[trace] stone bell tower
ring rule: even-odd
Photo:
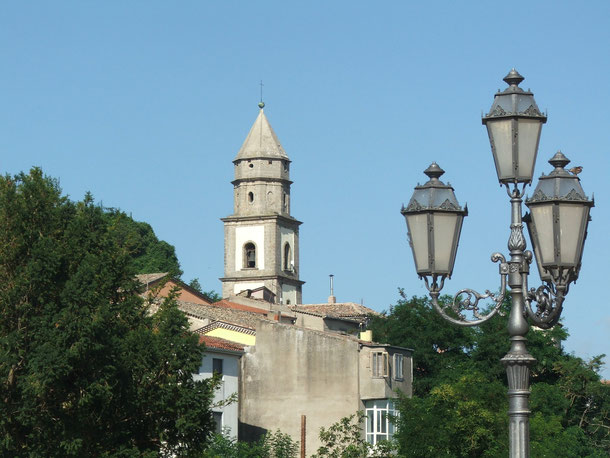
[[[265,287],[274,294],[273,302],[287,304],[300,304],[302,300],[302,286],[304,282],[299,280],[299,227],[301,223],[290,215],[290,187],[292,183],[289,178],[290,161],[268,121],[261,101],[259,113],[247,137],[234,160],[234,214],[221,219],[224,223],[225,246],[223,288],[223,297],[234,296],[243,291]]]

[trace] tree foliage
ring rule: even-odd
[[[388,441],[382,441],[374,446],[366,441],[363,437],[362,432],[362,426],[365,416],[363,412],[360,411],[356,413],[341,419],[327,428],[322,427],[319,434],[319,438],[322,444],[311,458],[359,458],[364,457],[381,458],[395,455],[395,443]]]
[[[110,208],[103,210],[103,215],[109,225],[120,239],[123,246],[130,252],[131,266],[137,274],[168,272],[171,277],[178,278],[183,274],[175,252],[175,247],[165,241],[158,239],[149,223],[135,221],[131,216],[119,210]]]
[[[376,340],[414,349],[414,397],[400,399],[397,438],[401,455],[415,457],[441,456],[454,457],[504,457],[508,451],[507,384],[505,370],[499,361],[509,350],[508,332],[506,328],[510,297],[503,304],[504,317],[498,316],[476,328],[459,328],[445,321],[437,315],[427,298],[407,298],[401,290],[401,300],[381,318],[373,318],[370,326]],[[610,455],[610,386],[600,382],[601,356],[586,361],[564,352],[560,343],[569,335],[561,325],[547,331],[532,329],[528,334],[527,348],[537,361],[531,369],[531,430],[530,437],[532,456],[598,457]]]
[[[475,345],[475,331],[471,328],[449,326],[432,307],[428,298],[420,298],[414,297],[407,299],[403,290],[399,290],[401,297],[400,301],[381,317],[372,317],[369,326],[376,341],[413,349],[414,353],[414,390],[416,394],[426,394],[449,369],[458,369],[469,359],[468,355]]]
[[[209,447],[203,454],[203,458],[297,458],[299,450],[299,442],[294,442],[289,435],[285,434],[278,430],[275,433],[271,432],[264,435],[257,441],[250,443],[237,441],[230,435],[230,431],[226,430],[221,434],[213,434]]]
[[[203,349],[188,331],[188,323],[171,296],[164,301],[154,316],[149,315],[146,305],[137,293],[139,288],[134,279],[134,250],[120,213],[109,214],[94,204],[90,194],[81,202],[72,202],[61,194],[57,181],[44,176],[40,169],[32,169],[29,174],[0,177],[0,453],[4,456],[136,456],[179,455],[203,449],[212,426],[210,407],[214,386],[208,381],[194,382],[192,376],[200,363]]]
[[[203,289],[200,283],[198,278],[193,278],[187,285],[202,294],[212,303],[219,302],[222,298],[216,291],[212,290],[207,291],[203,291]]]

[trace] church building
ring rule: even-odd
[[[234,214],[221,219],[224,223],[225,253],[225,271],[222,280],[222,294],[225,298],[238,295],[244,291],[265,290],[269,302],[289,305],[302,303],[302,286],[304,282],[299,279],[299,227],[301,223],[290,215],[290,161],[265,115],[261,101],[259,113],[247,137],[234,160]]]

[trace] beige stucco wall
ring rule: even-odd
[[[394,398],[397,397],[397,390],[410,397],[412,394],[412,353],[410,351],[384,345],[366,344],[362,346],[359,356],[361,369],[359,374],[360,384],[360,396],[362,400]],[[371,354],[376,351],[388,353],[389,363],[389,374],[385,377],[374,377],[371,367]],[[394,360],[393,356],[398,353],[403,355],[403,380],[397,380],[395,376]]]
[[[256,335],[256,347],[248,347],[241,360],[242,372],[240,395],[240,435],[244,439],[251,439],[253,434],[279,429],[283,432],[289,434],[296,440],[300,440],[301,415],[307,415],[307,430],[306,443],[308,455],[315,453],[320,444],[318,439],[319,427],[327,427],[341,418],[352,414],[361,408],[359,393],[359,344],[355,339],[271,322],[261,322]]]

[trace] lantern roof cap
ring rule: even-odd
[[[555,168],[547,175],[542,174],[531,198],[526,199],[526,205],[534,204],[551,201],[577,201],[584,202],[590,206],[594,206],[594,201],[588,199],[580,183],[580,179],[577,175],[583,169],[579,166],[566,171],[565,167],[571,162],[560,150],[548,161]]]
[[[547,119],[546,115],[541,113],[534,99],[534,95],[530,90],[526,91],[518,86],[525,78],[513,68],[503,79],[509,86],[503,91],[499,91],[495,94],[493,103],[488,113],[481,119],[484,125],[489,119],[506,118],[512,118],[517,116],[521,118],[534,118],[539,120],[544,124]]]
[[[559,150],[548,162],[556,168],[552,173],[559,173],[563,172],[568,173],[565,169],[565,166],[572,162]]]
[[[511,86],[518,86],[525,78],[521,75],[519,73],[515,68],[512,68],[510,72],[503,78],[504,81]],[[520,87],[519,90],[521,90]]]
[[[434,180],[439,181],[438,178],[440,178],[445,172],[436,162],[432,162],[432,163],[424,172],[431,180],[432,181]]]
[[[408,205],[400,210],[403,214],[407,213],[434,210],[455,212],[467,214],[467,206],[463,209],[458,202],[455,196],[454,191],[451,185],[444,183],[438,179],[446,172],[434,161],[424,172],[430,179],[426,184],[416,186]]]

